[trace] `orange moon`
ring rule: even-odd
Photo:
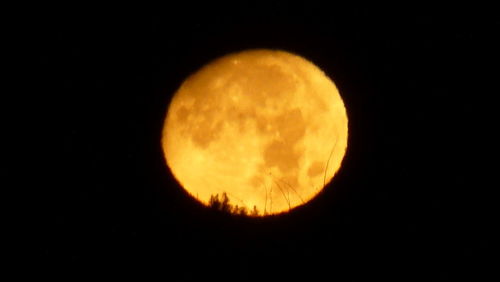
[[[339,92],[332,80],[318,67],[303,57],[281,50],[258,49],[233,53],[212,61],[191,75],[184,81],[171,100],[165,120],[161,141],[166,162],[173,175],[188,193],[205,205],[213,204],[214,200],[226,197],[232,207],[236,206],[255,216],[263,216],[285,212],[308,202],[328,184],[340,167],[347,147],[348,121],[345,107]]]

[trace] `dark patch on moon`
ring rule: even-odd
[[[266,134],[276,134],[275,138],[264,148],[264,160],[267,167],[277,167],[285,176],[299,169],[299,160],[303,152],[296,148],[297,143],[304,137],[306,130],[306,123],[299,108],[295,108],[288,111],[283,114],[276,116],[270,124],[271,127],[268,132],[266,129]]]
[[[267,167],[278,167],[281,171],[286,173],[293,169],[298,167],[298,160],[299,156],[288,144],[281,140],[275,140],[266,146],[264,153],[264,160]]]
[[[197,129],[193,132],[192,138],[193,142],[198,146],[204,149],[206,149],[210,144],[212,142],[218,138],[223,125],[224,124],[220,121],[214,124],[214,123],[210,124],[210,122],[204,122],[195,128]]]
[[[309,167],[308,172],[307,170],[308,176],[313,177],[317,176],[322,173],[323,173],[324,167],[324,166],[323,162],[318,161],[314,161]]]
[[[181,106],[177,111],[176,113],[177,119],[180,123],[185,123],[187,121],[190,114],[190,112],[185,106]]]

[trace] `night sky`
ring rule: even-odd
[[[30,260],[53,273],[70,272],[72,278],[87,273],[158,273],[160,278],[168,281],[210,279],[242,281],[303,278],[309,281],[362,281],[393,278],[401,280],[445,281],[461,277],[487,276],[494,262],[487,260],[491,248],[492,198],[489,194],[495,186],[485,180],[485,154],[478,151],[486,145],[486,135],[497,128],[487,125],[490,106],[496,93],[486,84],[494,78],[500,21],[484,10],[461,7],[434,8],[309,6],[307,1],[300,5],[282,4],[236,4],[232,7],[202,7],[195,3],[163,7],[143,13],[130,6],[127,11],[71,8],[33,22],[33,51],[37,56],[34,72],[38,89],[35,101],[48,105],[43,118],[48,129],[43,136],[51,144],[42,150],[43,183],[34,194],[38,204],[31,217],[34,221],[31,241],[35,243]],[[315,63],[334,80],[344,100],[349,120],[349,143],[343,165],[331,184],[312,202],[285,215],[262,219],[231,217],[205,208],[189,197],[175,181],[165,165],[160,142],[163,121],[170,98],[186,77],[206,63],[224,54],[251,48],[276,48],[299,54]]]

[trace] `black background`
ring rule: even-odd
[[[237,4],[215,7],[211,4],[167,5],[143,12],[135,7],[106,9],[74,7],[51,13],[32,24],[35,35],[31,47],[36,56],[36,101],[44,105],[42,139],[49,140],[41,160],[43,184],[34,194],[38,204],[32,215],[35,221],[32,239],[35,243],[33,261],[49,272],[68,271],[74,275],[104,271],[115,274],[158,273],[162,279],[187,279],[258,280],[301,278],[315,280],[363,281],[376,278],[417,279],[440,281],[466,276],[487,276],[493,263],[487,259],[492,241],[488,238],[492,206],[489,200],[493,185],[485,181],[483,167],[488,165],[479,151],[485,145],[486,133],[496,129],[487,125],[487,105],[492,103],[495,91],[486,85],[494,78],[499,21],[485,9],[466,7],[366,7],[316,6],[306,2],[302,4]],[[337,84],[346,105],[349,121],[349,146],[343,165],[333,182],[312,202],[285,215],[262,219],[235,218],[208,210],[187,196],[169,173],[162,155],[160,135],[169,99],[186,76],[213,59],[228,53],[251,48],[277,48],[300,54],[322,68]]]

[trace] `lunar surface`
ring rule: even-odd
[[[338,90],[330,78],[314,64],[297,55],[277,50],[250,50],[228,55],[211,62],[187,78],[182,84],[171,100],[164,125],[162,143],[166,162],[173,175],[186,191],[205,205],[213,204],[214,195],[226,195],[231,205],[260,216],[281,213],[308,202],[328,184],[340,167],[347,147],[348,121],[345,107]]]

